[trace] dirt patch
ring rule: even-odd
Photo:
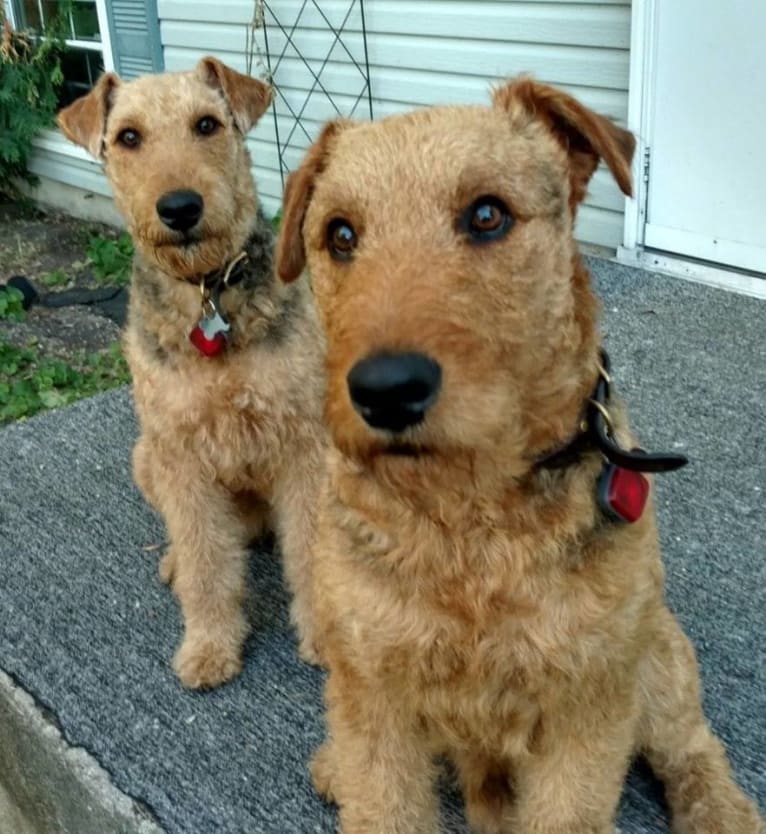
[[[46,212],[20,202],[0,203],[0,280],[4,280],[14,274],[23,274],[34,283],[52,272],[60,270],[70,275],[72,279],[86,284],[95,280],[89,267],[85,253],[90,239],[99,235],[109,239],[116,239],[120,232],[109,226],[80,220],[60,214]]]
[[[27,204],[16,202],[0,203],[0,286],[16,274],[27,278],[41,298],[27,311],[24,322],[0,320],[0,339],[19,347],[34,345],[45,356],[67,359],[84,351],[91,352],[106,348],[119,338],[124,309],[109,308],[108,313],[95,305],[72,304],[65,306],[48,306],[56,301],[55,296],[77,290],[110,287],[110,280],[97,275],[86,253],[93,238],[116,242],[121,233],[112,227],[41,210]]]
[[[68,358],[83,350],[90,352],[97,351],[108,347],[120,338],[120,328],[117,323],[87,307],[79,306],[73,306],[57,309],[34,307],[28,312],[25,322],[1,322],[2,337],[5,341],[18,347],[24,347],[34,343],[44,355],[61,358]]]

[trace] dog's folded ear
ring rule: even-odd
[[[106,73],[101,76],[92,90],[84,96],[76,100],[57,114],[56,120],[64,135],[71,141],[85,148],[94,158],[102,158],[104,149],[104,138],[107,118],[113,99],[114,93],[121,81],[115,73]]]
[[[316,178],[323,170],[330,152],[330,146],[333,138],[348,123],[340,120],[326,124],[317,140],[308,151],[300,167],[289,175],[285,188],[283,200],[283,213],[275,257],[277,273],[283,282],[288,283],[299,277],[305,267],[306,255],[303,233],[303,224],[313,191]]]
[[[197,66],[197,72],[206,84],[221,91],[228,104],[237,127],[243,135],[247,133],[264,113],[272,101],[272,87],[260,80],[233,70],[214,57],[209,56],[201,59]]]
[[[624,194],[632,196],[631,162],[635,148],[635,140],[632,134],[616,125],[609,119],[595,113],[564,92],[526,77],[522,77],[511,81],[495,90],[493,96],[494,105],[508,111],[512,118],[534,118],[542,120],[568,153],[570,164],[570,207],[573,212],[585,196],[588,183],[601,159],[605,162]]]

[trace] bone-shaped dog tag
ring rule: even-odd
[[[217,298],[213,297],[207,302],[206,310],[198,323],[191,332],[189,337],[192,344],[204,355],[209,357],[219,354],[226,346],[229,332],[231,328],[229,323],[221,311],[217,302]]]

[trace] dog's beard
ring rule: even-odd
[[[425,438],[417,441],[405,441],[404,435],[378,436],[357,434],[353,439],[346,435],[338,445],[341,452],[354,463],[355,470],[359,467],[373,476],[378,484],[402,499],[439,514],[439,503],[447,496],[455,494],[473,481],[473,466],[474,456],[470,450],[449,448],[426,442]]]
[[[427,420],[400,432],[393,432],[375,429],[366,425],[355,411],[346,403],[338,403],[328,399],[325,409],[325,419],[337,448],[347,456],[365,465],[369,465],[389,459],[393,461],[407,460],[413,463],[431,456],[437,452],[437,447],[433,441]]]
[[[508,431],[497,425],[476,426],[477,421],[464,416],[454,420],[444,413],[427,415],[421,423],[397,433],[378,430],[366,426],[349,405],[344,403],[334,408],[328,403],[325,409],[325,419],[335,445],[344,456],[363,468],[374,472],[376,477],[412,496],[422,491],[424,497],[442,489],[452,492],[460,489],[460,483],[467,477],[474,478],[476,471],[482,471],[485,477],[497,477],[506,482],[521,478],[529,471],[531,463],[527,456],[526,434],[516,420],[509,420]]]
[[[416,461],[434,453],[433,448],[422,443],[414,442],[398,435],[365,435],[360,433],[352,437],[334,437],[337,447],[346,454],[363,462],[369,463],[387,458]]]
[[[223,268],[233,255],[234,251],[230,233],[220,235],[208,230],[186,234],[174,233],[163,235],[149,235],[133,234],[143,255],[165,273],[180,279],[192,279]]]

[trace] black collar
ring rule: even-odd
[[[586,452],[598,450],[606,460],[623,469],[640,472],[668,472],[682,467],[688,463],[688,459],[682,455],[670,453],[650,453],[639,448],[627,450],[618,445],[614,436],[612,419],[608,408],[611,384],[609,356],[602,348],[597,384],[585,406],[577,435],[565,445],[538,458],[534,465],[535,470],[545,469],[552,470],[565,468],[578,462]]]
[[[243,280],[247,272],[246,267],[248,260],[247,254],[244,250],[225,266],[205,274],[185,279],[191,284],[202,287],[206,290],[217,288],[223,289],[234,286]]]
[[[265,218],[259,206],[250,233],[241,250],[220,267],[207,273],[199,274],[186,279],[189,283],[210,293],[218,293],[241,282],[248,277],[258,277],[271,269],[271,254],[273,247],[273,230],[271,222]]]

